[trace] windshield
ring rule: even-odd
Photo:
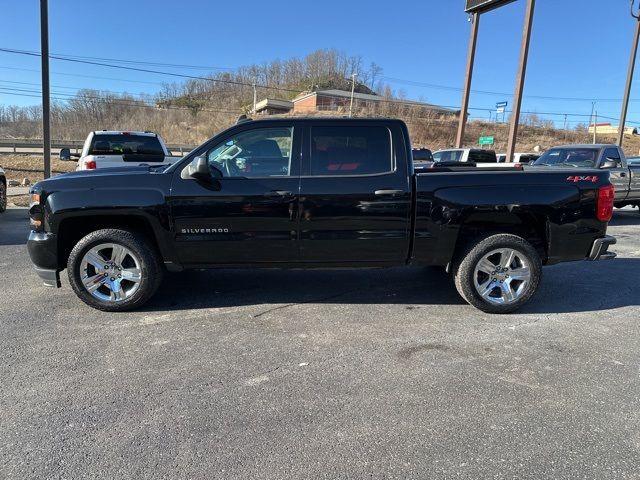
[[[461,158],[464,150],[442,150],[444,151],[435,152],[433,155],[434,162],[458,162]]]
[[[164,152],[158,138],[154,136],[111,134],[98,134],[93,136],[88,153],[90,155],[120,155],[127,154],[150,155],[160,155],[164,156]]]
[[[534,165],[543,166],[561,166],[582,167],[591,168],[596,166],[599,150],[596,148],[555,148],[547,151],[537,160],[535,161]]]

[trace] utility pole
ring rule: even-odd
[[[257,92],[256,83],[253,83],[253,108],[252,112],[254,115],[256,111],[257,99]]]
[[[594,116],[596,101],[592,102],[592,108],[590,116],[590,126],[593,126],[594,132],[594,137],[593,144],[595,144],[595,127],[596,129],[594,118]]]
[[[526,9],[520,57],[520,65],[518,75],[516,81],[516,86],[514,96],[514,105],[511,122],[508,144],[506,155],[506,161],[511,162],[515,152],[523,92],[525,79],[531,33],[532,29],[535,6],[535,0],[527,0],[527,5]]]
[[[463,145],[469,101],[473,72],[473,68],[475,57],[480,18],[480,12],[475,12],[470,14],[470,20],[472,25],[469,44],[465,77],[457,135],[455,148],[461,148]]]
[[[640,14],[633,12],[634,0],[630,0],[631,10],[631,15],[636,21],[636,27],[633,40],[631,52],[624,98],[622,105],[622,109],[618,131],[618,146],[622,148],[623,147],[624,133],[632,84],[640,35]]]
[[[352,116],[353,103],[354,99],[355,85],[355,79],[358,73],[354,73],[351,75],[352,79],[352,85],[350,102],[349,113],[349,118],[353,117]]]
[[[594,146],[597,142],[597,109],[594,114],[594,122],[593,141]]]
[[[48,0],[40,0],[41,39],[41,62],[42,84],[42,113],[44,169],[43,174],[45,179],[51,177],[51,149],[50,126],[50,94],[49,71],[49,53],[48,30]]]

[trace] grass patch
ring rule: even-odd
[[[25,178],[29,179],[31,184],[43,179],[43,157],[36,155],[1,154],[0,157],[0,165],[5,171],[8,180],[16,180],[21,181]],[[77,161],[62,161],[57,158],[51,158],[52,175],[75,171],[77,165]]]

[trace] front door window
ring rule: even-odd
[[[271,127],[250,130],[239,133],[230,138],[222,144],[218,145],[207,152],[207,158],[210,167],[214,167],[222,173],[223,177],[241,177],[245,178],[268,177],[285,177],[291,174],[291,158],[293,127]]]

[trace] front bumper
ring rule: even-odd
[[[27,243],[27,248],[36,272],[43,281],[45,286],[57,287],[61,286],[59,274],[60,269],[58,265],[57,244],[57,238],[55,234],[31,231]]]
[[[606,236],[596,239],[593,244],[592,248],[589,255],[587,259],[591,261],[602,260],[610,260],[614,259],[617,255],[616,253],[608,251],[608,248],[612,245],[616,244],[617,242],[616,238],[612,236],[606,235]]]

